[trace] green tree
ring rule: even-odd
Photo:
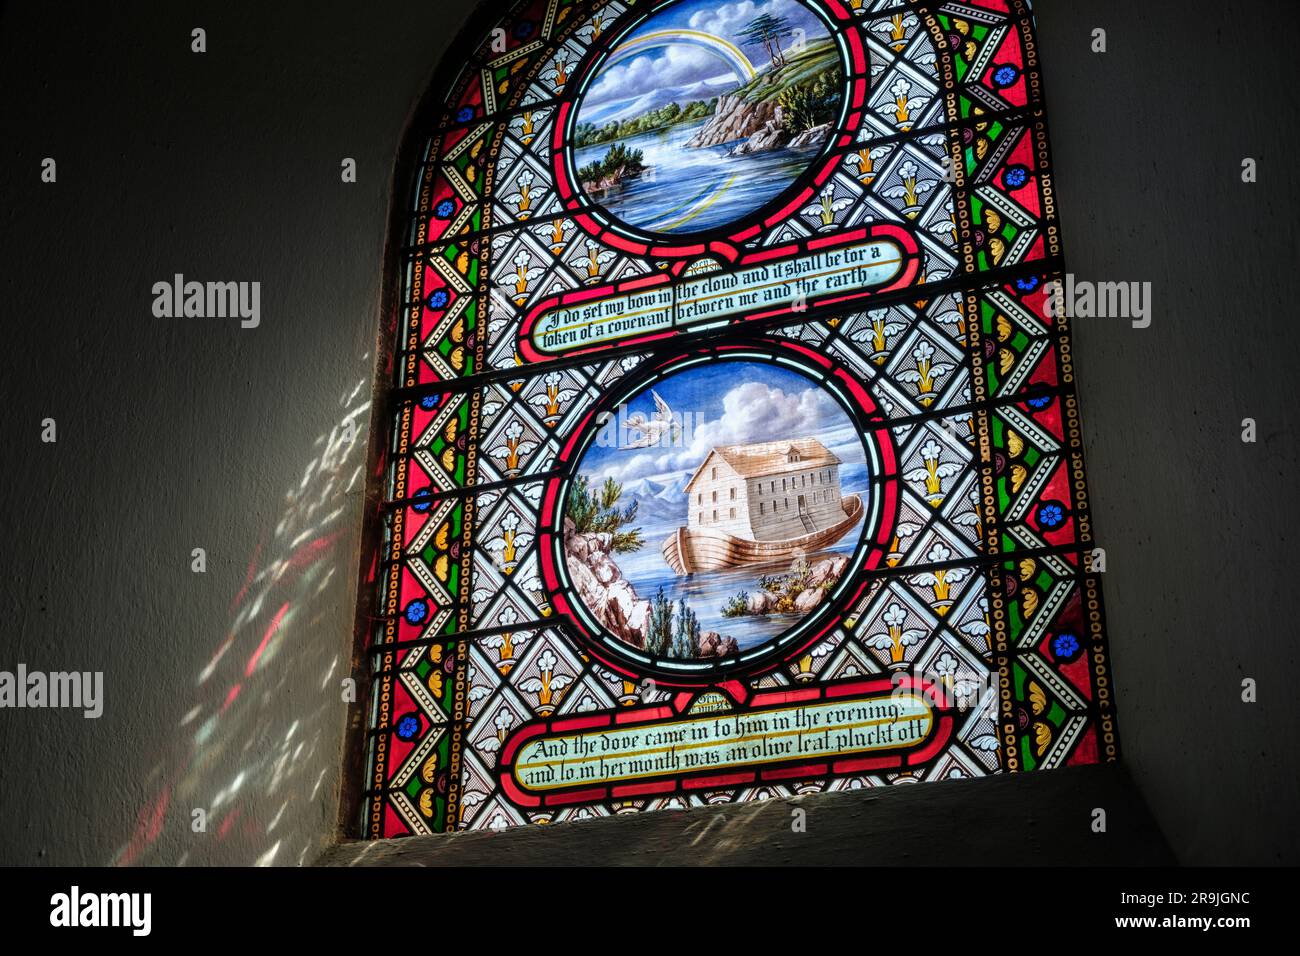
[[[728,618],[745,616],[749,614],[748,603],[749,605],[749,593],[746,591],[742,591],[727,600],[722,610],[723,616]]]
[[[839,93],[840,76],[838,71],[828,71],[811,80],[796,84],[782,91],[778,96],[783,118],[782,123],[787,132],[795,135],[834,119],[840,102]]]
[[[642,150],[632,150],[622,143],[617,143],[607,151],[603,159],[589,164],[578,171],[579,182],[584,183],[597,182],[604,178],[613,176],[619,178],[638,175],[644,170],[643,154]]]
[[[793,34],[787,17],[764,14],[756,18],[739,34],[739,38],[747,42],[760,43],[766,47],[773,69],[786,65],[786,61],[780,49],[780,40]]]
[[[700,651],[700,637],[701,629],[695,614],[688,606],[684,597],[680,601],[674,629],[673,642],[669,652],[671,657],[682,659],[698,658]]]
[[[644,650],[653,656],[662,657],[668,651],[672,638],[673,623],[672,618],[672,604],[664,595],[662,586],[660,586],[655,597],[652,601],[644,646]]]
[[[591,489],[586,475],[578,475],[568,499],[566,514],[573,522],[578,533],[608,533],[611,537],[611,548],[616,554],[638,551],[644,544],[641,528],[626,528],[636,520],[637,508],[636,501],[626,508],[618,508],[623,485],[607,477],[599,489]]]

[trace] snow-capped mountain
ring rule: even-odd
[[[654,523],[679,523],[685,520],[686,506],[683,488],[688,475],[678,480],[662,481],[641,479],[625,484],[623,490],[623,500],[628,503],[634,500],[638,505],[638,521]]]

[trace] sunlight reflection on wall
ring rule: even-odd
[[[178,865],[215,862],[248,865],[288,865],[310,863],[334,828],[345,706],[342,699],[342,681],[350,675],[349,647],[360,502],[364,495],[369,402],[368,376],[339,397],[340,416],[328,433],[317,436],[299,484],[287,492],[278,521],[249,557],[244,582],[231,601],[227,633],[195,677],[191,698],[179,719],[172,753],[155,763],[145,784],[153,794],[139,810],[134,830],[110,862],[116,865]],[[206,832],[193,832],[195,807],[206,812]]]

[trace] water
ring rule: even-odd
[[[706,148],[688,148],[684,145],[706,121],[701,121],[642,134],[621,141],[630,149],[641,149],[645,166],[654,167],[652,175],[629,181],[598,200],[610,213],[628,223],[648,231],[674,234],[698,232],[731,223],[760,207],[784,190],[806,167],[818,148],[797,151],[786,149],[746,156],[729,156],[727,152],[742,141]],[[577,167],[602,159],[613,143],[604,143],[579,149],[574,153]]]
[[[762,565],[749,565],[679,577],[664,561],[659,547],[672,528],[647,530],[645,547],[638,553],[615,555],[614,559],[640,598],[653,600],[660,585],[666,598],[673,602],[675,614],[678,600],[685,596],[688,605],[696,614],[702,632],[715,631],[724,636],[734,637],[740,650],[745,650],[770,640],[799,622],[805,615],[797,613],[725,617],[720,612],[731,598],[743,591],[753,594],[760,590],[759,579],[766,575],[780,575],[788,571],[794,559]],[[858,543],[863,527],[861,520],[832,547],[806,556],[811,565],[833,554],[851,555]]]

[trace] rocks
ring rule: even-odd
[[[732,150],[732,155],[750,155],[783,148],[804,149],[819,146],[829,138],[833,127],[829,122],[809,129],[793,137],[784,127],[782,108],[772,99],[753,103],[736,93],[719,97],[714,116],[692,136],[685,145],[691,148],[705,148],[745,140]]]
[[[811,128],[797,135],[786,144],[789,149],[802,149],[820,145],[826,141],[831,132],[832,124],[826,123]]]
[[[848,563],[848,557],[844,555],[835,555],[819,562],[810,569],[806,584],[808,588],[821,587],[829,582],[836,582],[841,578]]]
[[[714,116],[692,136],[685,145],[691,148],[702,148],[720,145],[748,138],[766,127],[769,122],[780,125],[780,107],[773,101],[751,102],[736,94],[725,94],[719,97]]]
[[[729,636],[724,637],[715,631],[701,633],[699,641],[699,657],[723,657],[737,653],[738,647],[734,638]]]
[[[624,579],[620,578],[605,590],[603,602],[592,607],[599,621],[622,639],[636,646],[642,646],[649,621],[650,601],[638,599],[634,588]]]
[[[587,195],[600,195],[621,187],[625,181],[643,176],[650,167],[644,167],[631,172],[626,165],[621,165],[616,170],[603,176],[596,180],[587,181],[582,183],[582,188]]]
[[[638,595],[633,585],[625,578],[612,553],[612,535],[608,533],[578,533],[567,518],[564,527],[564,542],[567,568],[575,589],[598,623],[621,640],[636,648],[644,648],[651,628],[652,602]],[[702,634],[699,641],[699,657],[723,657],[739,652],[735,638],[710,631]]]
[[[745,615],[766,615],[778,613],[793,613],[805,615],[820,605],[843,575],[848,565],[848,556],[839,554],[829,556],[810,566],[801,557],[795,560],[787,573],[777,580],[777,584],[771,585],[778,590],[763,589],[745,594]]]
[[[590,550],[587,565],[589,569],[599,584],[608,587],[621,580],[621,571],[615,563],[610,559],[606,553],[600,550]]]
[[[609,553],[612,537],[609,533],[583,534],[575,532],[571,521],[566,520],[564,531],[566,564],[575,587],[583,601],[601,624],[622,640],[635,647],[644,646],[650,615],[650,602],[639,597]]]
[[[732,151],[732,155],[747,155],[774,150],[786,145],[789,134],[773,120],[769,120],[761,129],[753,133],[747,140]]]
[[[816,608],[824,598],[826,591],[820,588],[808,588],[797,595],[794,600],[794,610],[799,613],[805,614]]]

